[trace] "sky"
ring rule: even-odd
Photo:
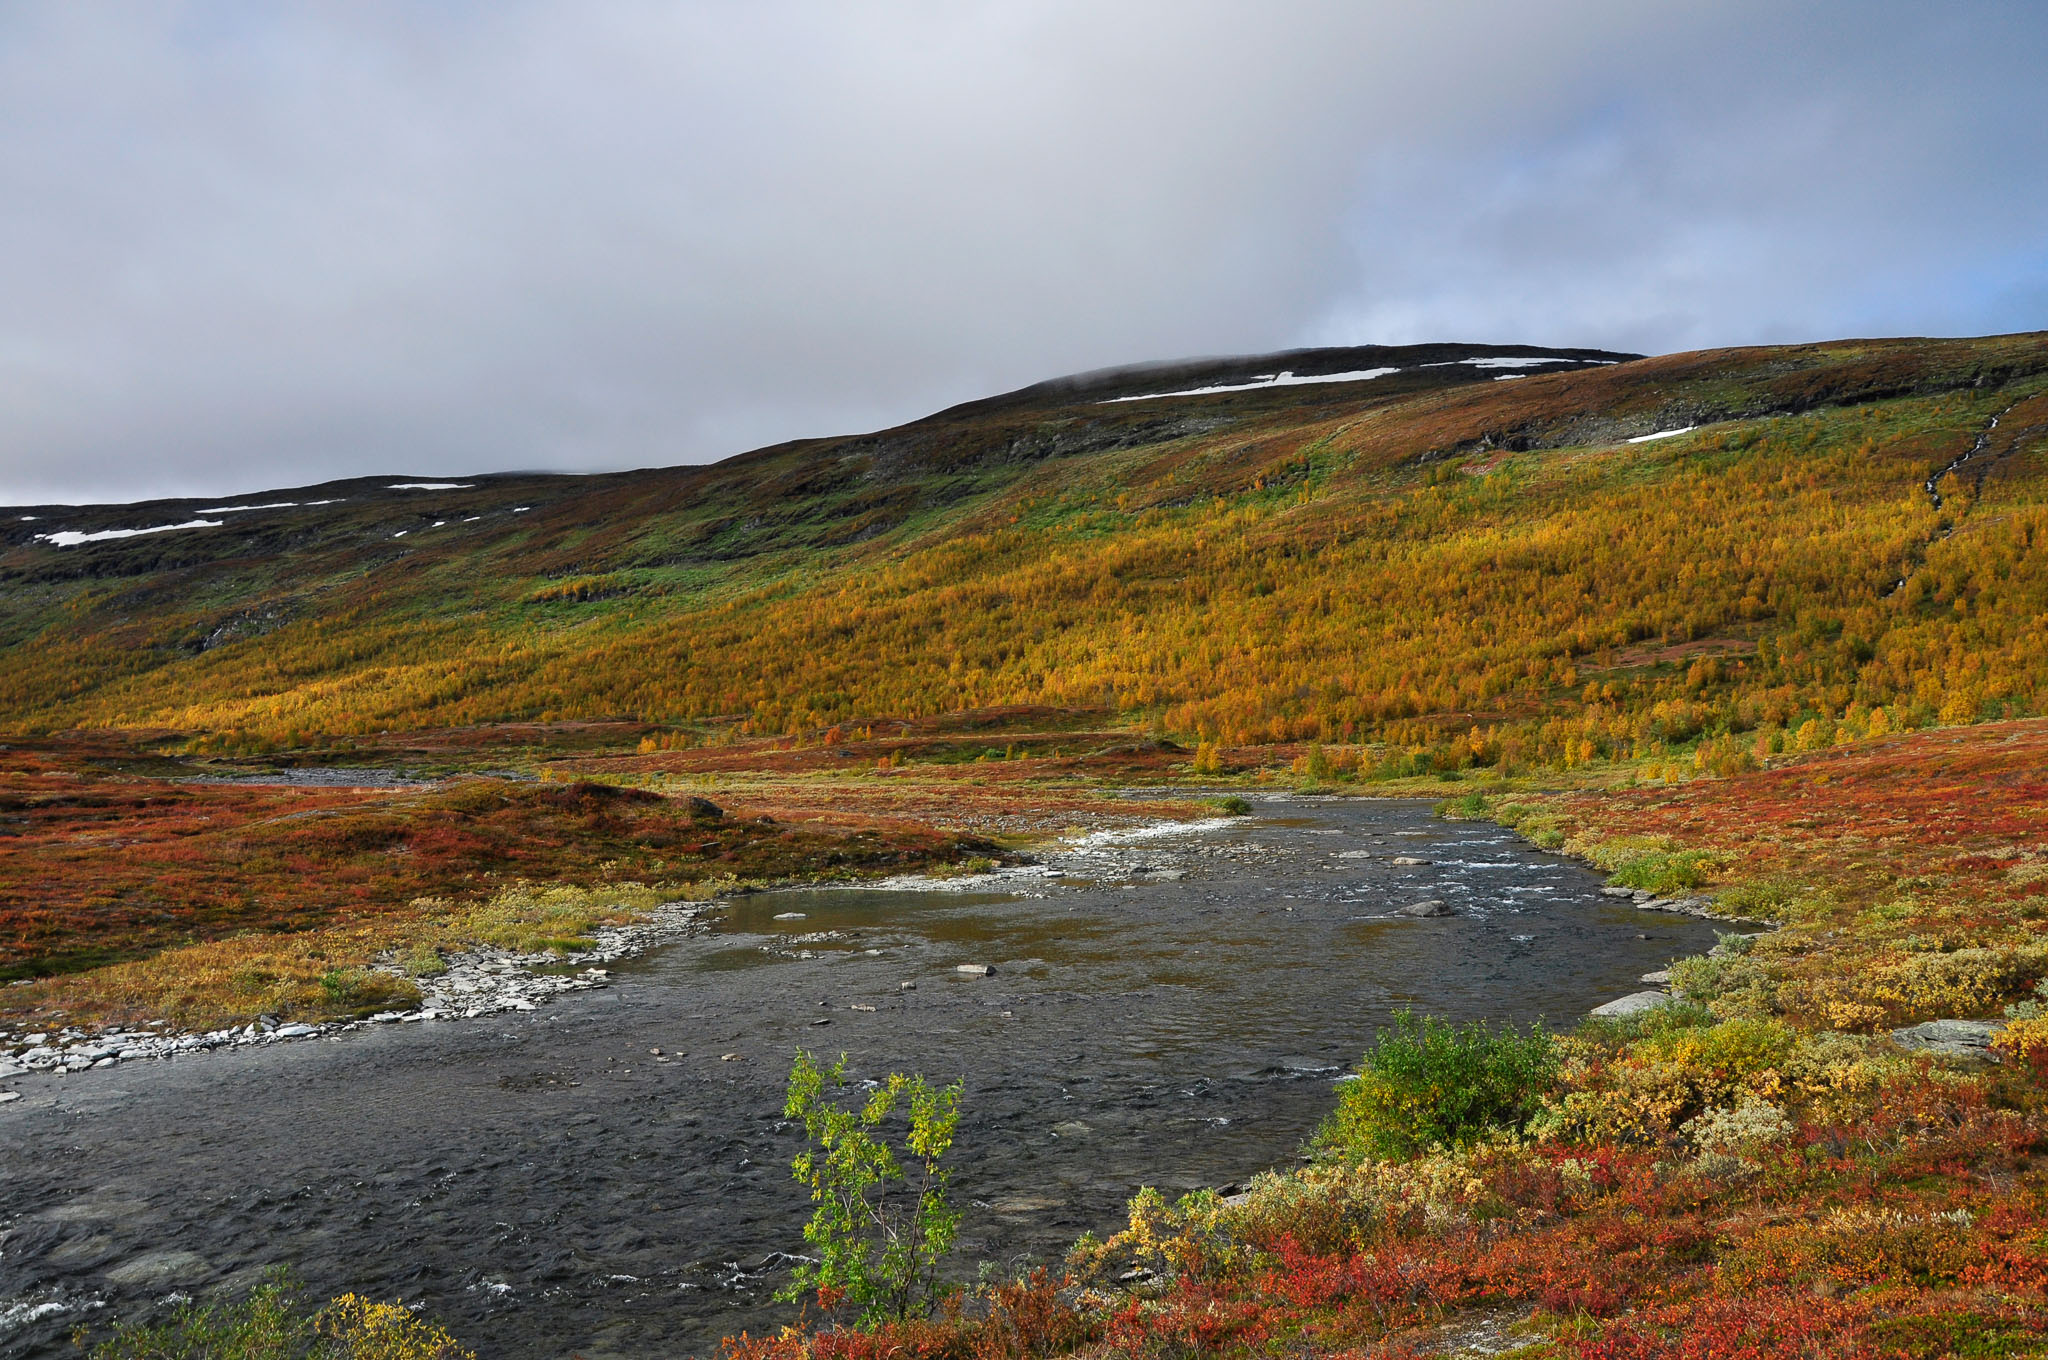
[[[1194,1],[825,4],[487,0],[38,4],[0,3],[0,504],[226,495],[355,475],[600,470],[709,461],[782,439],[874,429],[1051,376],[1123,363],[1312,345],[1454,341],[1592,346],[1649,352],[1866,335],[1998,333],[2048,325],[2048,5],[1781,0],[1219,4]]]

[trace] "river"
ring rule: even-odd
[[[0,1357],[66,1356],[72,1327],[142,1314],[158,1300],[253,1284],[267,1265],[289,1263],[318,1297],[350,1290],[419,1303],[490,1360],[609,1360],[715,1352],[721,1334],[786,1322],[793,1310],[770,1302],[809,1209],[787,1166],[800,1144],[781,1116],[781,1090],[796,1046],[848,1059],[859,1078],[913,1070],[966,1085],[952,1184],[965,1213],[957,1271],[1051,1259],[1084,1230],[1113,1231],[1132,1190],[1226,1185],[1290,1159],[1334,1101],[1332,1084],[1393,1010],[1570,1024],[1597,1003],[1639,988],[1638,975],[1713,943],[1708,926],[1599,896],[1596,876],[1489,823],[1438,821],[1423,802],[1273,797],[1247,817],[1158,833],[1090,836],[1033,867],[947,889],[811,889],[735,898],[706,933],[662,946],[614,970],[614,985],[525,1013],[404,1026],[13,1083],[24,1097],[0,1109]],[[1430,897],[1456,912],[1433,920],[1391,914]]]

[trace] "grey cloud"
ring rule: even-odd
[[[2026,8],[1971,7],[1963,21],[1908,5],[1638,4],[805,6],[545,5],[21,5],[0,14],[0,501],[218,494],[369,470],[453,474],[512,467],[594,469],[711,459],[779,438],[870,427],[1053,374],[1119,362],[1310,343],[1452,338],[1669,348],[1878,330],[1971,331],[2041,325],[2044,96],[2034,78],[2048,24]]]

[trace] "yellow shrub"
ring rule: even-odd
[[[1614,1142],[1652,1145],[1669,1139],[1682,1124],[1705,1111],[1734,1104],[1742,1097],[1778,1101],[1785,1085],[1780,1067],[1794,1049],[1794,1035],[1783,1025],[1770,1020],[1733,1019],[1711,1026],[1675,1028],[1638,1041],[1608,1061],[1589,1055],[1568,1060],[1563,1073],[1564,1096],[1552,1099],[1532,1126],[1545,1140],[1578,1143]]]
[[[1985,1015],[1998,1009],[2004,1002],[2025,992],[2029,985],[2048,971],[2048,944],[2031,942],[2022,945],[1957,949],[1951,952],[1915,953],[1872,969],[1862,981],[1862,999],[1883,1006],[1892,1017],[1907,1020]]]
[[[462,1347],[455,1338],[439,1326],[422,1319],[400,1304],[372,1302],[352,1293],[333,1300],[317,1317],[318,1332],[338,1343],[337,1352],[349,1360],[476,1360],[475,1353]]]
[[[2012,1020],[1992,1041],[1992,1048],[1998,1054],[2034,1064],[2038,1066],[2048,1062],[2048,1016],[2040,1016]]]
[[[1789,1104],[1819,1124],[1851,1124],[1870,1113],[1887,1084],[1918,1071],[1914,1061],[1879,1046],[1874,1040],[1843,1033],[1823,1032],[1802,1038],[1797,1050],[1783,1067]]]

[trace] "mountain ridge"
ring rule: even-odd
[[[868,434],[787,442],[704,466],[574,476],[494,473],[406,491],[402,473],[234,498],[155,501],[0,524],[1,726],[27,732],[78,726],[165,729],[205,739],[312,745],[391,728],[618,715],[677,731],[735,712],[763,732],[1013,705],[1082,706],[1198,739],[1380,744],[1451,763],[1539,760],[1698,742],[1887,708],[1898,723],[2038,711],[2040,678],[2025,624],[2048,579],[2033,532],[2041,513],[2048,335],[1842,342],[1619,359],[1526,346],[1450,346],[1337,350],[1147,366],[1053,380]],[[1659,654],[1717,638],[1723,670],[1622,665],[1616,696],[1587,698],[1579,675],[1633,649]],[[34,535],[137,527],[144,511],[180,516],[212,508],[219,526],[55,547]],[[1238,387],[1294,362],[1308,375],[1396,368],[1363,381]],[[1465,360],[1568,357],[1571,367],[1513,378]],[[1920,489],[1985,439],[1945,509]],[[1162,381],[1229,389],[1118,402]],[[281,499],[337,502],[231,514],[222,507]],[[1637,721],[1663,703],[1691,716]]]

